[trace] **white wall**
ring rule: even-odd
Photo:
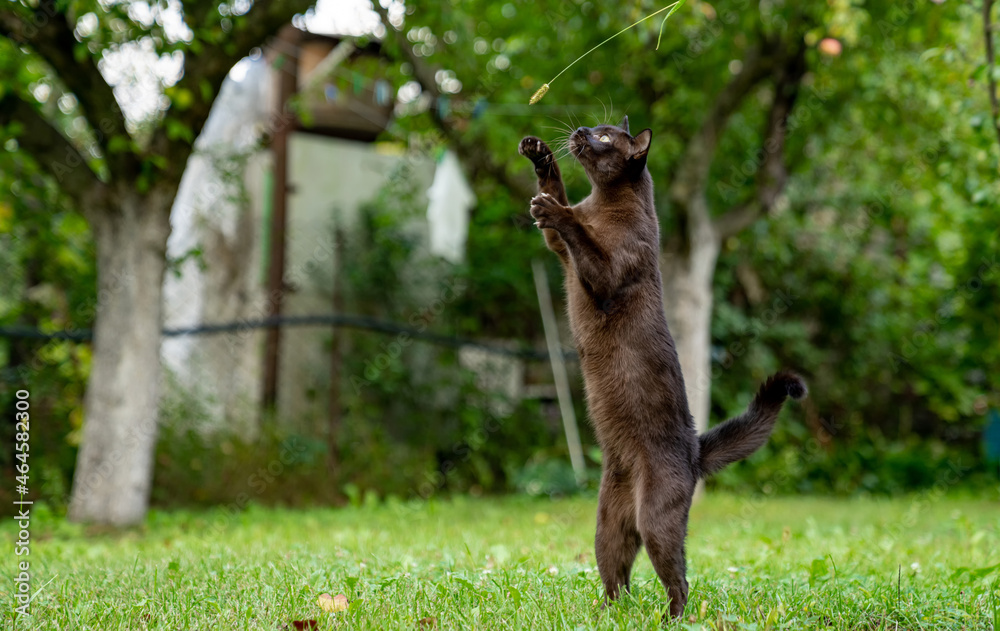
[[[330,313],[333,309],[329,292],[319,290],[317,278],[327,290],[334,281],[332,254],[334,226],[340,226],[348,239],[356,227],[360,206],[374,198],[404,158],[399,152],[389,152],[381,145],[332,138],[297,132],[289,138],[289,159],[290,187],[287,230],[286,274],[291,290],[283,306],[284,315],[308,315]],[[282,418],[294,421],[313,418],[322,423],[328,413],[329,350],[320,343],[331,335],[315,327],[288,327],[283,330],[278,389],[278,411]],[[425,191],[430,185],[435,165],[428,158],[410,161],[419,191]],[[426,206],[426,196],[421,196],[417,201],[421,208]]]

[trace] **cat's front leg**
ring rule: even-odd
[[[585,226],[578,221],[572,208],[560,204],[550,195],[542,193],[532,199],[530,211],[538,227],[557,232],[568,250],[570,263],[586,289],[599,304],[605,304],[607,300],[619,290],[622,284],[622,277],[628,262],[626,257],[613,257],[601,247]]]
[[[517,151],[530,160],[534,166],[538,181],[538,190],[553,197],[556,201],[565,206],[569,205],[561,175],[554,156],[550,148],[541,140],[531,135],[521,140]],[[557,232],[552,229],[544,229],[543,233],[547,247],[558,255],[564,265],[569,265],[569,255],[565,244]]]
[[[563,205],[568,206],[569,204],[560,172],[553,153],[544,141],[533,136],[528,136],[521,140],[517,151],[532,162],[538,179],[538,188],[540,193],[546,193],[550,195]]]
[[[576,222],[572,209],[559,203],[552,195],[543,192],[531,199],[530,213],[535,220],[536,226],[542,229],[552,229],[561,234]]]

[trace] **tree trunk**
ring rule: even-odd
[[[676,347],[683,375],[690,411],[699,435],[708,429],[711,395],[711,324],[713,300],[713,280],[719,249],[719,242],[710,222],[706,221],[693,226],[690,232],[686,251],[664,251],[661,261],[661,271],[663,279],[665,313]],[[704,481],[699,479],[694,498],[700,498],[704,491]]]
[[[705,432],[708,426],[711,388],[711,320],[713,301],[713,280],[719,249],[719,242],[710,223],[706,222],[691,231],[686,251],[667,251],[663,253],[661,267],[664,291],[664,304],[668,325],[675,342],[682,370],[690,410],[699,433]]]
[[[69,519],[121,526],[138,523],[145,517],[151,486],[159,404],[161,304],[171,194],[156,191],[141,197],[133,192],[122,192],[107,207],[88,214],[97,248],[98,293],[96,301],[92,368],[85,399],[85,415],[69,510]]]

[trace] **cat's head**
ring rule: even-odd
[[[570,135],[568,146],[571,152],[580,162],[593,185],[598,186],[610,186],[619,182],[637,180],[644,173],[652,134],[651,129],[645,129],[634,137],[629,134],[628,117],[624,116],[620,126],[604,125],[593,127],[580,127]]]

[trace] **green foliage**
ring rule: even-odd
[[[12,194],[0,197],[0,267],[5,270],[4,282],[0,284],[0,326],[71,332],[91,327],[96,305],[95,297],[96,276],[94,248],[89,228],[81,216],[73,211],[58,189],[34,171],[34,166],[21,160],[20,155],[0,150],[0,191],[8,191]],[[0,424],[0,443],[14,445],[14,393],[23,387],[31,393],[31,468],[40,475],[34,489],[55,506],[64,504],[73,470],[82,419],[83,398],[91,360],[89,344],[66,340],[44,340],[0,337],[0,410],[6,420]],[[13,466],[13,450],[0,451],[0,471]],[[0,499],[8,500],[11,489],[0,489]]]
[[[961,60],[981,56],[982,45],[966,27],[975,17],[971,7],[961,6],[948,13],[906,15],[908,28],[935,32],[946,45],[932,49],[904,29],[888,29],[889,16],[875,15],[857,25],[855,46],[845,46],[843,57],[820,60],[813,80],[825,103],[814,115],[830,115],[819,128],[798,127],[790,138],[802,157],[792,179],[787,210],[767,223],[760,223],[725,245],[716,279],[713,335],[719,361],[713,387],[714,417],[720,419],[737,411],[761,376],[780,365],[801,367],[810,381],[810,402],[784,417],[769,451],[719,477],[723,486],[737,485],[740,472],[749,474],[744,486],[764,472],[764,459],[783,454],[799,463],[800,478],[781,486],[785,490],[867,491],[887,492],[932,486],[957,461],[971,480],[987,471],[979,443],[987,410],[1000,404],[997,304],[1000,299],[1000,233],[996,221],[998,147],[993,132],[970,124],[985,103],[985,85],[963,79],[970,67]],[[732,345],[754,339],[743,356],[735,357]],[[824,446],[806,457],[801,454],[809,440]]]
[[[600,47],[561,77],[537,106],[523,105],[533,92],[580,53],[660,6],[647,3],[626,7],[608,2],[548,2],[536,7],[480,1],[454,5],[427,3],[407,6],[406,37],[433,64],[463,87],[449,102],[450,122],[462,125],[464,139],[477,143],[511,171],[531,177],[530,166],[515,154],[516,141],[528,133],[556,140],[579,123],[615,121],[627,108],[634,128],[651,127],[655,136],[649,161],[657,188],[665,239],[679,228],[665,196],[686,143],[760,34],[788,38],[804,27],[809,70],[788,127],[789,188],[777,214],[724,243],[716,276],[713,328],[713,420],[721,420],[741,411],[764,376],[784,365],[798,368],[810,382],[811,400],[784,413],[771,446],[752,460],[723,474],[714,484],[752,489],[768,471],[757,464],[799,451],[810,439],[823,447],[780,488],[784,491],[887,492],[933,485],[954,457],[978,453],[985,411],[999,406],[1000,347],[996,344],[1000,237],[996,224],[998,146],[988,115],[981,35],[977,10],[970,5],[864,5],[814,2],[756,7],[744,1],[693,4],[673,16],[655,52],[656,24],[643,24]],[[527,258],[542,255],[557,279],[557,266],[524,216],[525,202],[480,176],[476,181],[480,201],[471,226],[467,297],[454,305],[467,333],[540,339]],[[709,203],[716,213],[748,199],[754,185],[769,93],[766,87],[755,92],[729,122],[711,176]],[[573,200],[590,189],[571,160],[561,161]],[[402,118],[398,124],[413,132],[436,129],[427,115]],[[823,38],[835,38],[843,49],[836,56],[819,51]],[[976,455],[967,470],[971,480],[988,469]],[[413,69],[404,63],[396,81],[408,80]]]
[[[250,440],[245,436],[230,434],[203,434],[195,430],[180,431],[172,421],[177,420],[168,413],[163,415],[166,422],[158,442],[153,492],[151,500],[154,505],[173,508],[189,506],[221,506],[237,515],[252,504],[298,506],[319,503],[329,503],[338,496],[326,475],[325,460],[325,444],[310,436],[287,433],[264,433]]]

